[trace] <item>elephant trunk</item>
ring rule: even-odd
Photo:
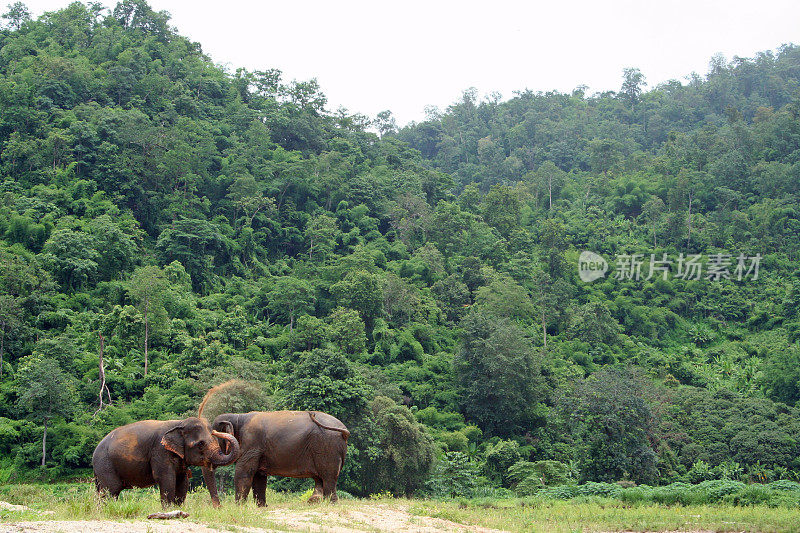
[[[221,447],[217,454],[211,458],[211,462],[214,467],[228,465],[238,460],[240,452],[240,446],[238,440],[233,435],[213,430],[212,435],[224,440],[226,443],[225,449],[230,445],[230,450],[227,454]]]

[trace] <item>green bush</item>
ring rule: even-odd
[[[588,482],[577,487],[577,494],[581,496],[599,496],[613,498],[619,497],[619,496],[623,489],[620,485],[614,483],[598,482]]]
[[[796,492],[800,493],[800,483],[792,481],[786,480],[779,480],[770,483],[766,486],[773,490],[784,491]]]
[[[728,480],[712,480],[710,481],[705,481],[693,487],[693,491],[705,491],[707,495],[708,503],[718,503],[726,496],[730,494],[734,494],[743,490],[747,485],[743,482]]]
[[[573,498],[578,495],[578,486],[574,485],[557,485],[559,486],[545,487],[538,492],[536,496],[553,499],[560,499],[565,500]]]

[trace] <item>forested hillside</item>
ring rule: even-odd
[[[339,417],[353,432],[340,488],[357,495],[386,492],[440,496],[536,492],[542,485],[567,481],[692,482],[721,478],[756,482],[800,477],[800,209],[800,48],[789,45],[750,59],[713,57],[708,73],[648,88],[638,69],[625,70],[618,93],[524,93],[480,100],[473,89],[446,110],[429,109],[427,121],[398,129],[388,111],[373,119],[341,109],[332,112],[317,81],[285,81],[278,71],[223,70],[142,0],[124,0],[111,10],[75,3],[32,21],[23,4],[9,6],[0,35],[0,481],[88,476],[93,448],[110,429],[138,419],[188,417],[210,386],[236,377],[250,383],[227,398],[229,409],[320,409]],[[578,257],[585,249],[606,258],[608,274],[588,284],[578,276]],[[618,258],[642,253],[641,277],[619,275]],[[700,279],[679,275],[680,256],[700,255]],[[738,256],[760,258],[759,271],[736,275]],[[730,256],[729,276],[708,276],[716,257]],[[673,260],[668,272],[650,272],[651,256]]]

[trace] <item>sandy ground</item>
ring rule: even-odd
[[[44,532],[83,533],[96,532],[119,533],[209,533],[223,531],[235,531],[243,533],[252,533],[270,531],[307,531],[317,533],[353,533],[381,531],[401,533],[451,533],[456,532],[499,533],[495,530],[461,524],[437,518],[414,516],[403,508],[375,504],[357,509],[332,509],[300,511],[279,509],[265,512],[265,517],[276,529],[238,528],[227,527],[219,529],[185,520],[98,521],[31,521],[7,523],[0,523],[0,533],[32,533]]]

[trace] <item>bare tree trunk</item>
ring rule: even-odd
[[[100,333],[98,333],[100,341],[99,364],[99,377],[101,381],[99,392],[99,406],[97,410],[94,414],[95,415],[103,409],[104,405],[103,395],[105,391],[108,398],[108,404],[110,405],[111,401],[110,392],[106,384],[106,379],[104,367],[104,336]]]
[[[149,302],[145,304],[144,313],[145,332],[144,353],[144,375],[146,378],[148,371],[148,365],[149,361],[148,357],[149,335],[148,307]]]
[[[689,191],[688,212],[688,224],[687,245],[687,249],[689,248],[690,242],[692,226],[692,192],[690,187]]]
[[[0,377],[2,377],[3,369],[4,343],[5,331],[5,322],[3,321],[0,325]]]
[[[548,176],[548,184],[549,204],[549,210],[552,210],[552,176]]]
[[[546,318],[544,306],[542,308],[542,317],[543,339],[543,344],[546,349],[547,343],[547,339],[546,322]]]
[[[46,461],[46,450],[47,428],[47,420],[45,417],[44,424],[44,430],[42,444],[42,457],[41,466],[44,467],[46,466],[45,459]]]

